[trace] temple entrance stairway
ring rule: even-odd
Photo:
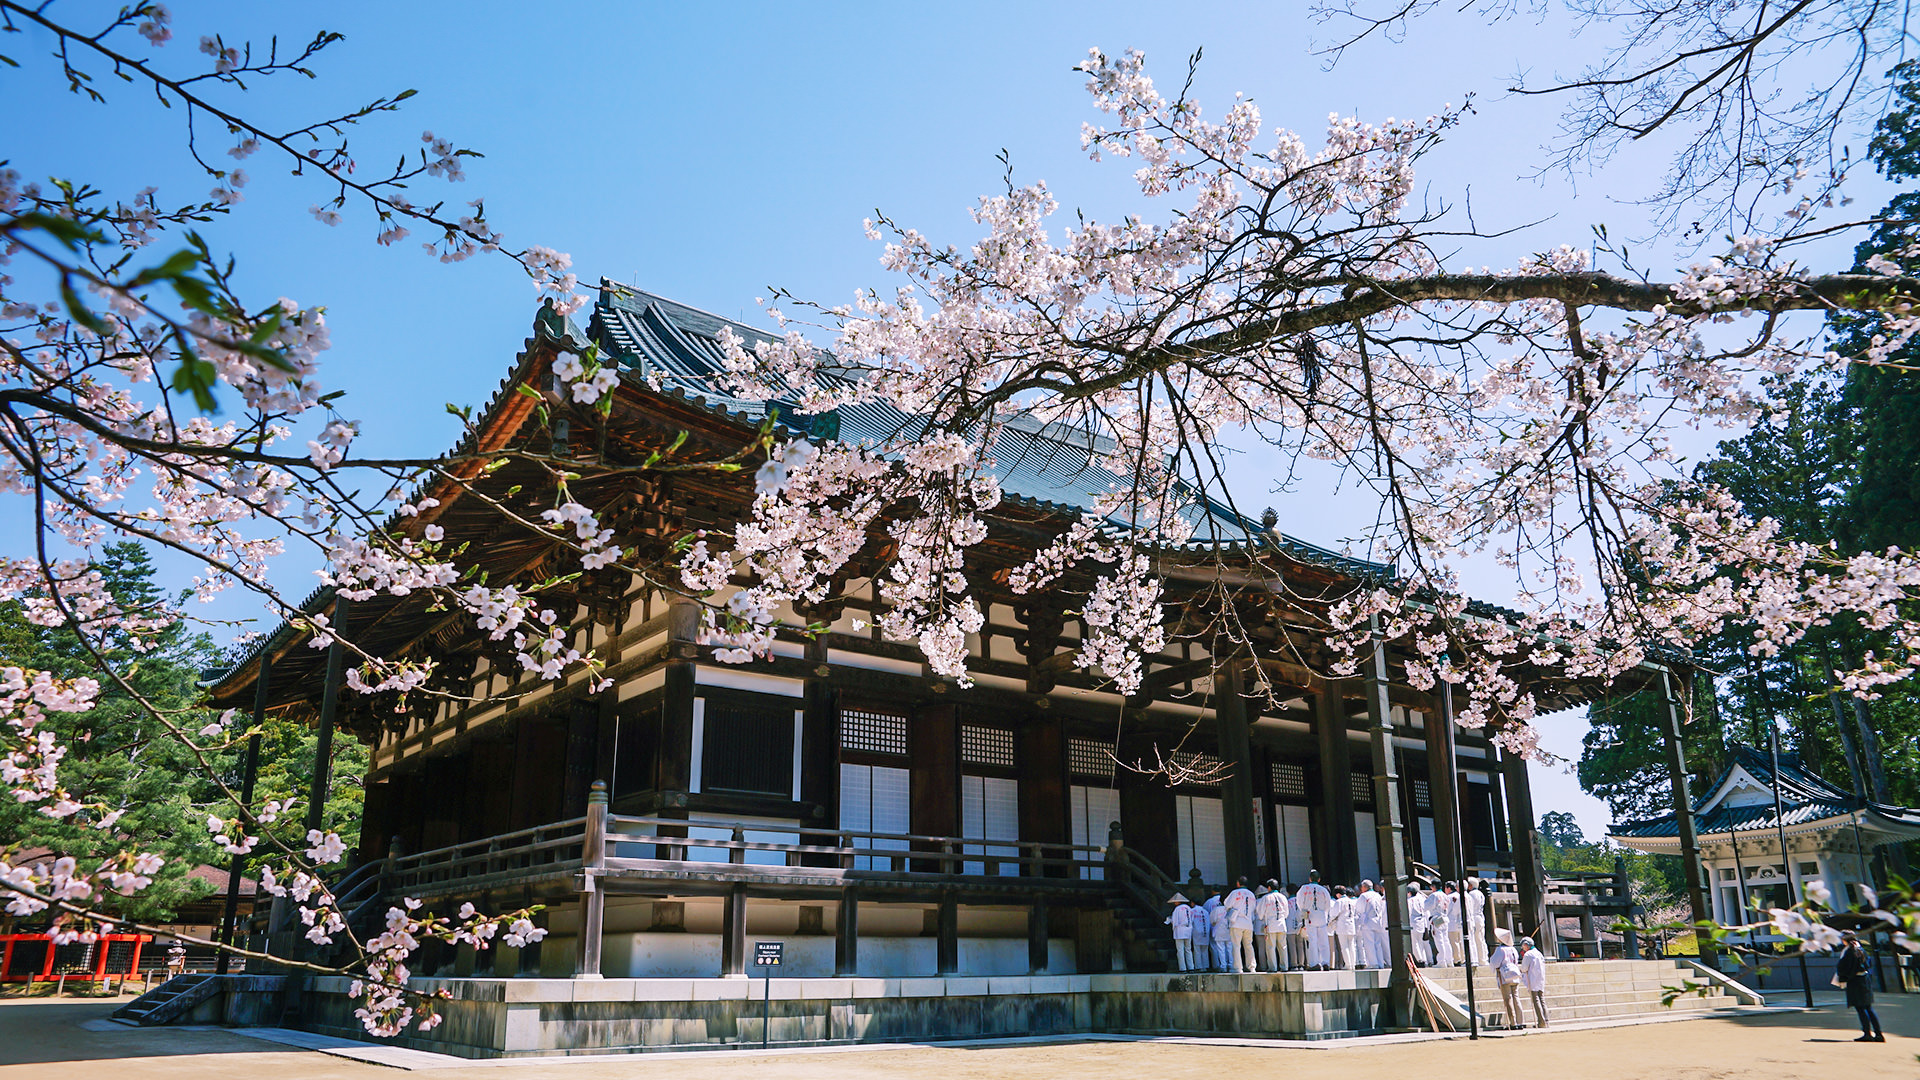
[[[1125,962],[1125,970],[1136,972],[1177,972],[1179,967],[1170,929],[1165,922],[1165,911],[1148,908],[1127,890],[1116,888],[1108,896],[1108,906],[1113,915],[1114,935]]]
[[[1706,1013],[1759,1003],[1753,992],[1738,984],[1714,981],[1684,960],[1585,960],[1548,963],[1546,1005],[1550,1024],[1557,1026]],[[1496,980],[1488,969],[1481,967],[1474,970],[1475,1004],[1485,1027],[1505,1027],[1505,1014]],[[1464,1006],[1466,999],[1466,975],[1461,967],[1421,969],[1428,982]],[[1681,987],[1688,983],[1707,986],[1705,995],[1686,993],[1675,997],[1670,1006],[1661,1002],[1669,987]],[[1530,994],[1520,993],[1521,1016],[1527,1028],[1535,1027]]]

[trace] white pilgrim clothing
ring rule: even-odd
[[[1212,966],[1211,925],[1210,916],[1214,906],[1217,906],[1217,897],[1209,896],[1207,901],[1197,905],[1193,914],[1193,949],[1196,962],[1194,970],[1208,971]]]
[[[1226,972],[1234,970],[1229,954],[1231,947],[1229,924],[1230,916],[1229,909],[1223,904],[1217,904],[1209,913],[1209,924],[1213,966],[1215,970]]]
[[[1273,972],[1286,970],[1284,941],[1287,925],[1288,904],[1283,892],[1271,890],[1257,898],[1255,906],[1255,933],[1261,971]]]
[[[1223,905],[1229,912],[1229,970],[1238,973],[1247,973],[1257,970],[1253,939],[1255,898],[1252,892],[1244,887],[1237,887],[1227,897]]]
[[[1195,966],[1193,950],[1193,909],[1190,904],[1180,903],[1175,906],[1166,922],[1171,928],[1180,970],[1184,972],[1193,970]]]
[[[1464,902],[1465,940],[1470,963],[1477,966],[1485,964],[1487,959],[1485,918],[1486,900],[1484,892],[1478,888],[1471,888],[1466,891]]]
[[[1331,931],[1338,948],[1337,966],[1343,969],[1360,967],[1358,944],[1358,901],[1349,895],[1334,898],[1330,922]]]
[[[1434,960],[1431,944],[1426,938],[1432,927],[1432,905],[1427,893],[1415,886],[1409,889],[1407,896],[1407,906],[1413,956],[1420,966],[1431,966]]]
[[[1448,896],[1444,891],[1436,891],[1426,894],[1431,921],[1433,959],[1437,966],[1451,967],[1458,961],[1454,945],[1454,933],[1456,922]]]
[[[1331,966],[1329,921],[1332,907],[1331,893],[1322,885],[1311,881],[1301,887],[1296,898],[1296,905],[1303,918],[1307,937],[1305,963],[1308,968],[1325,969]]]
[[[1529,948],[1520,961],[1520,982],[1531,994],[1534,1009],[1539,1026],[1544,1027],[1548,1026],[1548,1019],[1544,1006],[1544,995],[1546,984],[1544,957],[1538,948]]]
[[[1520,987],[1521,977],[1518,953],[1514,947],[1503,942],[1494,949],[1488,963],[1495,972],[1510,1026],[1517,1028],[1524,1026],[1520,1014],[1517,996]]]
[[[1447,964],[1450,966],[1459,963],[1464,954],[1464,932],[1462,899],[1458,890],[1441,892],[1440,897],[1447,918],[1449,950]]]
[[[1382,968],[1389,966],[1390,958],[1387,928],[1387,909],[1384,895],[1377,891],[1370,890],[1360,894],[1358,918],[1363,966]]]

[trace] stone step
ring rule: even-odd
[[[1660,993],[1626,995],[1616,994],[1550,994],[1546,998],[1548,1006],[1581,1007],[1591,1005],[1612,1005],[1652,1011],[1665,1010]],[[1704,1002],[1716,1006],[1735,1004],[1734,999],[1721,997],[1697,997],[1689,995],[1675,998],[1675,1002]],[[1476,1005],[1484,1010],[1490,1006],[1497,1009],[1500,1001],[1498,996],[1476,995]],[[1521,1000],[1530,1000],[1530,996],[1522,993]]]
[[[1657,996],[1664,992],[1666,986],[1678,986],[1678,982],[1666,984],[1614,984],[1566,983],[1554,981],[1550,978],[1547,984],[1547,992],[1551,995],[1577,995]],[[1498,986],[1491,980],[1474,982],[1474,991],[1477,996],[1498,995]],[[1429,984],[1442,989],[1457,996],[1463,995],[1467,990],[1463,984],[1450,986],[1436,980],[1427,980]],[[1719,994],[1719,987],[1712,987],[1709,992]]]
[[[1587,985],[1652,985],[1671,984],[1690,973],[1673,966],[1624,970],[1584,970],[1576,966],[1550,966],[1546,969],[1550,982]],[[1422,968],[1423,974],[1435,981],[1464,985],[1465,976],[1458,968]],[[1494,976],[1489,970],[1479,969],[1474,974],[1476,983],[1491,980]]]
[[[1650,978],[1631,980],[1574,980],[1558,979],[1550,972],[1547,979],[1547,986],[1557,989],[1578,988],[1583,990],[1602,991],[1658,990],[1667,986],[1678,986],[1688,980],[1679,972],[1663,978]],[[1427,973],[1426,979],[1434,985],[1446,988],[1451,992],[1465,992],[1466,982],[1460,979],[1437,978]],[[1497,988],[1497,981],[1490,976],[1473,980],[1476,991],[1488,988]],[[1697,977],[1691,981],[1699,982]]]
[[[1627,1008],[1607,1006],[1556,1006],[1549,1001],[1547,1008],[1549,1020],[1556,1023],[1630,1019],[1638,1017],[1652,1017],[1718,1010],[1728,1007],[1723,1003],[1715,1004],[1696,999],[1688,1004],[1676,1003],[1672,1009]],[[1483,1023],[1490,1027],[1497,1027],[1506,1023],[1503,1011],[1482,1012]],[[1534,1025],[1531,1001],[1520,1003],[1520,1011],[1523,1022],[1530,1028]]]
[[[1726,1008],[1734,1006],[1732,999],[1686,997],[1678,998],[1670,1005],[1663,1005],[1657,996],[1648,999],[1610,1000],[1587,998],[1564,999],[1548,998],[1546,1004],[1549,1015],[1585,1018],[1601,1016],[1656,1016]],[[1495,1019],[1503,1015],[1499,1002],[1476,1002],[1483,1017]],[[1522,997],[1519,1004],[1523,1013],[1531,1012],[1531,997]]]

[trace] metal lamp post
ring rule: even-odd
[[[1778,724],[1770,717],[1770,746],[1775,817],[1782,857],[1790,889],[1798,891],[1798,877],[1788,845],[1784,821],[1783,801],[1781,792]],[[1809,971],[1804,950],[1798,954],[1798,963],[1803,986],[1805,1007],[1813,1008],[1813,1001]]]

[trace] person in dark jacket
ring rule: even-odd
[[[1836,978],[1845,985],[1846,1004],[1856,1010],[1864,1034],[1854,1041],[1885,1042],[1879,1020],[1873,1006],[1873,990],[1871,980],[1871,964],[1854,931],[1844,931],[1843,944],[1836,971]]]

